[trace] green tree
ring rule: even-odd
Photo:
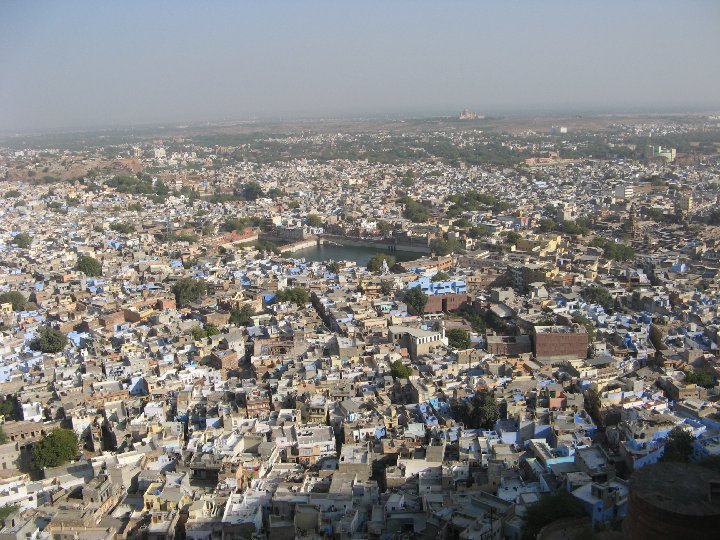
[[[243,304],[239,309],[235,309],[231,310],[230,319],[230,323],[237,325],[241,325],[246,326],[252,322],[251,318],[254,314],[254,310],[251,305],[247,304]]]
[[[206,324],[205,327],[205,332],[208,337],[214,336],[219,334],[219,330],[218,327],[212,324]]]
[[[464,252],[462,245],[458,240],[454,239],[435,239],[431,241],[430,246],[431,251],[437,255],[442,256],[447,255],[454,252]]]
[[[555,221],[551,219],[547,218],[542,218],[539,223],[538,231],[542,233],[546,233],[554,231],[558,227]]]
[[[39,441],[34,444],[32,452],[37,467],[41,469],[60,466],[76,458],[79,450],[78,439],[74,431],[69,429],[56,429]]]
[[[495,424],[499,417],[499,408],[495,397],[490,392],[479,392],[474,395],[472,399],[465,399],[455,400],[452,404],[451,408],[455,419],[463,424],[466,428],[475,429],[491,429]]]
[[[0,444],[5,444],[8,440],[8,438],[1,424],[0,427]]]
[[[207,337],[206,331],[201,326],[197,326],[193,328],[192,328],[190,332],[192,336],[195,341],[199,341]]]
[[[422,315],[428,300],[428,296],[421,291],[420,287],[412,287],[404,292],[403,299],[414,311],[417,315]]]
[[[490,229],[486,226],[480,225],[471,227],[468,233],[468,236],[473,239],[485,238],[491,234]]]
[[[511,231],[506,234],[505,239],[505,243],[508,245],[515,245],[522,238],[520,234],[519,233],[514,231]]]
[[[91,277],[97,277],[102,275],[102,266],[100,262],[96,259],[90,256],[79,256],[77,263],[77,270],[83,272],[86,276]]]
[[[21,196],[21,195],[20,191],[13,189],[14,190],[9,190],[5,193],[4,197],[8,199],[13,198],[17,198]]]
[[[275,242],[268,240],[264,239],[260,239],[254,243],[254,247],[259,251],[265,251],[272,252],[276,254],[281,254],[282,252],[280,245]]]
[[[586,410],[597,425],[601,427],[604,425],[602,413],[602,404],[600,396],[596,389],[592,388],[588,388],[584,394],[584,405]]]
[[[222,226],[222,230],[228,232],[239,231],[243,231],[248,224],[247,220],[243,218],[230,218],[225,221]]]
[[[0,401],[0,414],[7,420],[12,420],[17,419],[17,402],[15,398],[11,399],[7,399]]]
[[[623,262],[634,259],[635,255],[635,252],[633,248],[625,244],[613,242],[607,244],[604,251],[604,256],[614,261]]]
[[[584,326],[588,335],[589,342],[591,343],[594,341],[595,333],[595,326],[592,321],[581,315],[578,314],[573,316],[573,322],[580,324]]]
[[[609,310],[613,309],[614,305],[614,300],[608,289],[602,286],[596,285],[590,285],[581,293],[588,302],[601,305],[604,309]]]
[[[613,242],[600,237],[594,237],[588,245],[591,247],[603,248],[603,254],[606,258],[620,262],[631,260],[636,256],[633,248],[623,243]]]
[[[196,235],[191,234],[183,233],[184,234],[174,235],[172,239],[174,241],[192,243],[197,243],[199,239]]]
[[[487,429],[493,428],[499,417],[499,407],[494,395],[488,392],[481,392],[473,397],[473,407],[476,411],[477,422],[480,427]]]
[[[386,221],[378,221],[377,224],[377,228],[379,232],[383,237],[387,237],[391,232],[392,231],[392,227],[390,223]]]
[[[573,235],[583,235],[588,234],[589,230],[587,226],[582,225],[580,218],[576,221],[564,221],[561,228],[565,233]]]
[[[409,367],[404,365],[401,360],[396,360],[391,363],[391,373],[394,378],[403,379],[409,378],[412,374],[412,369]]]
[[[440,271],[438,272],[432,276],[431,281],[434,282],[448,281],[450,278],[449,274],[445,272]]]
[[[448,338],[449,346],[453,348],[463,350],[472,348],[472,344],[469,333],[465,330],[459,329],[452,329],[447,331],[446,332],[446,337]]]
[[[322,227],[323,223],[322,219],[319,215],[315,214],[308,214],[306,218],[307,225],[310,227]]]
[[[703,370],[695,370],[691,371],[685,371],[685,383],[690,384],[694,384],[708,389],[713,387],[717,384],[717,380],[715,376],[711,373],[707,371]]]
[[[263,192],[259,183],[252,181],[245,184],[242,189],[241,193],[244,199],[250,201],[254,201],[263,196]]]
[[[111,230],[115,231],[122,234],[129,234],[135,232],[135,228],[132,224],[124,223],[112,223],[110,226]]]
[[[138,202],[136,202],[128,205],[128,210],[130,211],[141,212],[144,208],[142,204]]]
[[[383,267],[383,261],[386,261],[388,269],[392,267],[395,263],[395,258],[390,255],[378,253],[371,258],[368,263],[367,269],[372,272],[380,272]]]
[[[471,325],[474,331],[484,335],[486,333],[487,327],[485,320],[480,314],[475,312],[468,304],[463,304],[459,310],[460,315]]]
[[[392,294],[393,290],[393,282],[389,280],[381,280],[380,285],[380,290],[382,295],[384,296],[388,296]]]
[[[26,303],[26,299],[20,292],[16,291],[11,291],[0,294],[0,304],[7,303],[12,304],[12,309],[17,312],[25,310]]]
[[[183,307],[193,303],[199,302],[205,295],[208,290],[204,281],[190,278],[184,278],[175,283],[172,289],[178,306]]]
[[[15,245],[20,248],[27,248],[31,245],[33,238],[32,236],[26,233],[19,233],[13,237],[12,242]]]
[[[56,353],[61,351],[67,346],[68,340],[67,336],[58,330],[45,326],[41,326],[39,330],[36,338],[32,340],[30,346],[32,350],[39,351],[45,353]]]
[[[665,461],[684,462],[688,462],[692,453],[692,444],[694,439],[692,435],[679,426],[675,426],[669,433],[665,445],[662,460]]]
[[[13,514],[21,508],[21,506],[17,504],[8,504],[0,508],[0,527],[4,527],[6,521],[9,516]]]
[[[281,290],[276,293],[276,300],[279,302],[291,302],[299,306],[304,306],[309,300],[309,294],[307,290],[299,287],[289,288]]]
[[[336,261],[329,261],[325,263],[327,271],[334,274],[338,274],[340,270],[340,264]]]
[[[407,196],[400,198],[398,202],[404,205],[403,217],[415,223],[422,223],[427,222],[430,216],[430,212],[428,208],[422,204],[414,200]]]

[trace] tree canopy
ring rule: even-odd
[[[452,329],[446,331],[446,336],[448,339],[450,347],[463,350],[471,348],[472,344],[469,333],[465,330],[459,329]]]
[[[43,469],[47,467],[56,467],[64,464],[76,458],[79,451],[78,438],[74,431],[69,429],[56,429],[39,441],[34,444],[32,452],[36,464],[39,468]]]
[[[373,272],[381,272],[383,265],[383,261],[386,261],[389,270],[395,263],[395,259],[393,256],[386,254],[378,253],[371,258],[368,263],[367,269]]]
[[[434,282],[446,281],[450,279],[450,275],[445,272],[440,271],[436,273],[436,274],[432,276],[431,281]]]
[[[208,290],[204,281],[190,278],[183,278],[176,283],[172,289],[178,306],[186,306],[192,303],[199,302],[205,295]]]
[[[382,295],[385,296],[389,296],[393,291],[394,285],[393,287],[393,282],[389,280],[382,280],[380,283],[380,290]]]
[[[404,301],[414,310],[416,314],[421,315],[424,313],[424,309],[426,304],[428,300],[428,296],[421,291],[419,287],[415,287],[406,291],[403,296]]]
[[[279,302],[291,302],[299,306],[305,305],[309,300],[309,294],[307,290],[299,287],[289,288],[280,290],[276,294],[276,300]]]
[[[625,244],[608,240],[601,237],[596,237],[588,244],[592,247],[598,247],[603,249],[604,256],[609,259],[620,262],[623,262],[631,260],[635,257],[635,252],[633,248]]]
[[[685,374],[685,383],[690,384],[694,384],[708,389],[713,387],[717,384],[717,380],[715,376],[710,372],[703,370],[694,370],[692,371],[687,371]]]
[[[0,304],[7,303],[12,304],[13,311],[22,311],[25,307],[26,303],[26,299],[20,292],[16,291],[11,291],[0,294]]]
[[[58,330],[43,325],[39,330],[36,338],[32,340],[30,346],[32,350],[39,351],[45,353],[56,353],[61,351],[67,346],[68,340],[67,336]]]
[[[232,309],[230,315],[230,323],[237,325],[242,325],[246,326],[251,323],[251,317],[255,314],[254,310],[251,305],[247,304],[243,304],[239,309]]]
[[[0,401],[0,415],[4,416],[6,420],[11,420],[16,419],[17,415],[17,405],[15,399],[7,399]]]
[[[422,223],[427,222],[430,216],[430,210],[424,205],[407,196],[402,196],[398,202],[404,205],[403,216],[404,217],[415,223]]]
[[[96,259],[90,256],[82,256],[78,258],[77,265],[77,270],[83,272],[86,276],[91,277],[97,277],[102,275],[102,266],[100,262]]]
[[[110,226],[111,230],[115,231],[121,234],[129,234],[135,231],[134,225],[127,223],[112,223]]]
[[[216,335],[219,333],[219,329],[215,325],[207,324],[203,327],[199,326],[194,327],[190,332],[194,339],[197,341],[204,339],[204,338]]]
[[[466,428],[475,429],[491,429],[495,424],[499,417],[499,408],[494,396],[488,392],[477,392],[471,400],[465,399],[455,400],[452,405],[452,410],[454,418],[459,422],[463,423]]]
[[[412,369],[409,367],[404,365],[401,360],[396,360],[391,363],[391,373],[393,377],[401,379],[405,379],[409,378],[412,374]]]
[[[26,233],[19,233],[13,237],[12,242],[15,245],[20,248],[27,248],[31,245],[33,238],[32,236]]]
[[[323,223],[322,219],[319,215],[315,214],[308,214],[306,218],[307,225],[311,227],[322,227]]]
[[[112,178],[106,182],[106,186],[115,188],[117,192],[122,193],[145,195],[152,195],[159,199],[165,200],[171,191],[161,180],[153,180],[152,177],[145,173],[139,172],[136,176],[118,175]]]
[[[662,461],[688,462],[692,453],[692,444],[694,439],[692,435],[677,425],[669,433],[666,441]]]
[[[431,241],[430,246],[431,251],[437,255],[443,256],[455,252],[462,252],[463,248],[462,244],[456,239],[435,239]]]
[[[261,224],[261,219],[253,216],[254,217],[236,217],[227,219],[222,225],[221,228],[222,230],[227,232],[238,231],[243,231],[246,227],[251,226],[257,226]]]
[[[377,221],[377,228],[379,233],[384,237],[388,236],[391,232],[392,231],[392,227],[390,223],[386,221]]]
[[[514,231],[511,231],[506,234],[505,239],[505,243],[508,245],[515,245],[522,237],[518,232]]]
[[[593,322],[584,316],[579,314],[575,314],[572,319],[574,323],[580,324],[584,326],[588,335],[589,342],[593,343],[595,335],[595,326]]]
[[[243,185],[241,192],[242,197],[246,200],[250,201],[254,201],[263,196],[263,191],[259,183],[251,181]]]
[[[500,212],[508,209],[509,205],[504,201],[499,200],[496,196],[475,191],[470,191],[465,193],[451,195],[447,197],[446,202],[450,203],[447,213],[450,217],[458,216],[464,212],[472,211],[476,211],[487,208],[491,208],[495,212]]]
[[[588,302],[598,304],[607,310],[612,309],[614,305],[614,299],[607,288],[599,285],[590,285],[581,293]]]
[[[481,314],[477,313],[467,304],[463,304],[458,311],[463,318],[468,322],[469,322],[474,331],[481,334],[485,334],[487,329],[486,321]]]

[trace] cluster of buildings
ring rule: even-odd
[[[7,510],[0,538],[185,538],[197,540],[232,538],[523,538],[528,509],[549,494],[564,490],[580,502],[590,526],[609,526],[629,516],[629,531],[642,519],[641,503],[631,504],[634,474],[661,461],[673,432],[685,431],[692,439],[691,463],[719,456],[720,237],[711,217],[720,193],[720,166],[716,155],[686,162],[674,159],[614,160],[588,158],[514,166],[470,165],[429,158],[392,165],[365,160],[251,159],[240,146],[210,147],[189,140],[139,142],[109,159],[98,150],[3,150],[0,162],[0,293],[21,293],[21,306],[0,298],[0,407],[4,414],[0,450],[0,507]],[[289,243],[323,237],[371,247],[386,255],[413,248],[413,258],[372,271],[354,261],[314,261],[269,247],[267,240]],[[73,430],[80,442],[76,460],[40,470],[32,448],[58,428]],[[535,152],[560,151],[567,130],[555,129],[552,135],[513,136],[511,145]],[[39,352],[33,342],[44,326],[65,334],[68,343],[58,352]],[[291,135],[279,145],[333,141],[349,144],[356,135]],[[412,221],[400,196],[407,194],[427,210],[427,219]],[[145,179],[151,191],[118,190],[117,176]],[[474,191],[492,195],[487,204],[463,205],[448,200]],[[202,293],[185,300],[176,293],[187,280],[202,284]],[[444,134],[458,145],[482,137],[475,130]],[[77,267],[83,256],[99,261],[100,275],[88,275]],[[262,191],[247,201],[235,196],[251,182]]]

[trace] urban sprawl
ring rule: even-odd
[[[556,125],[508,126],[465,110],[457,119],[257,127],[180,127],[154,133],[117,132],[5,138],[0,146],[0,539],[345,539],[710,538],[717,534],[720,506],[720,118],[710,116],[571,118]],[[344,248],[368,255],[364,260],[321,259],[310,254]]]

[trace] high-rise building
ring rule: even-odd
[[[627,200],[632,198],[634,194],[634,189],[632,185],[628,184],[617,184],[614,189],[614,196],[619,199],[623,199]]]
[[[656,159],[660,158],[670,162],[674,161],[676,156],[676,148],[664,148],[660,146],[647,145],[645,153],[646,158],[651,159]]]
[[[686,213],[692,212],[693,208],[693,199],[691,194],[681,194],[678,201],[680,210]]]

